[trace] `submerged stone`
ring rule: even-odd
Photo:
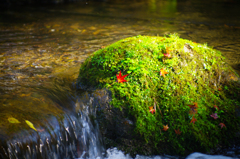
[[[105,48],[98,50],[83,63],[80,69],[78,82],[80,86],[104,89],[109,91],[109,107],[99,106],[98,117],[102,134],[108,147],[116,146],[128,153],[134,154],[138,153],[143,154],[160,154],[162,153],[174,155],[187,155],[194,151],[202,152],[206,152],[220,145],[227,145],[238,137],[239,125],[238,107],[240,106],[240,84],[239,75],[225,62],[224,57],[220,52],[209,47],[205,44],[199,44],[188,40],[182,39],[175,35],[171,35],[167,37],[160,37],[140,36],[127,38],[119,41]],[[129,74],[123,78],[127,81],[120,83],[117,77],[121,71],[122,76]],[[210,116],[215,113],[216,119]],[[115,128],[110,128],[115,124]],[[123,131],[120,131],[121,126]]]

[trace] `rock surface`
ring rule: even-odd
[[[96,52],[83,63],[80,69],[78,84],[88,87],[100,88],[93,94],[98,109],[96,118],[100,124],[100,130],[103,136],[106,147],[117,147],[127,153],[132,155],[137,154],[151,155],[164,153],[172,155],[186,155],[195,151],[206,152],[212,149],[217,148],[230,143],[239,137],[239,118],[237,109],[240,105],[239,97],[240,93],[239,77],[229,65],[225,62],[223,57],[220,52],[212,49],[206,45],[198,44],[172,35],[169,37],[144,37],[140,36],[124,39]],[[120,80],[121,75],[125,78]]]

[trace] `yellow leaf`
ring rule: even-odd
[[[97,28],[93,26],[89,27],[90,30],[96,30]]]
[[[12,117],[9,117],[8,120],[10,123],[20,123],[18,120]]]
[[[95,35],[96,35],[100,33],[100,31],[98,30],[92,33]]]
[[[33,124],[29,121],[27,120],[24,121],[28,124],[28,126],[36,131],[37,131]]]
[[[30,96],[32,94],[30,93],[28,94],[22,94],[19,96],[23,97]]]

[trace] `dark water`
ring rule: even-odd
[[[73,152],[69,151],[64,153],[66,158],[80,157],[83,151],[78,149],[78,142],[82,132],[78,132],[81,127],[81,122],[77,128],[72,126],[71,132],[66,128],[71,128],[67,125],[75,125],[82,115],[77,115],[81,109],[76,109],[76,104],[79,97],[76,93],[76,88],[75,83],[81,63],[91,54],[95,51],[101,48],[124,38],[132,36],[141,35],[161,36],[172,33],[177,33],[180,37],[188,39],[198,43],[206,43],[210,46],[221,51],[225,56],[228,63],[240,74],[240,2],[237,0],[212,0],[208,1],[196,0],[134,0],[130,1],[124,0],[107,0],[105,1],[84,1],[76,3],[53,5],[29,6],[11,6],[8,8],[1,8],[0,13],[0,138],[4,147],[14,147],[14,144],[23,144],[17,151],[22,151],[26,149],[27,145],[36,143],[35,149],[30,149],[28,153],[39,152],[40,157],[46,158],[39,148],[40,145],[49,145],[45,152],[45,156],[58,149],[58,153],[53,153],[58,159],[63,150],[75,148]],[[2,149],[0,154],[7,154],[7,156],[14,156],[13,150]],[[38,131],[36,131],[30,128],[25,122],[25,120],[31,121]],[[9,122],[9,118],[19,119],[20,123],[13,123]],[[73,154],[77,152],[81,154]]]

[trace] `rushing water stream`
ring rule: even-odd
[[[95,116],[96,109],[92,103],[94,97],[88,92],[76,89],[75,83],[81,63],[91,54],[95,51],[119,40],[127,37],[139,35],[148,35],[161,36],[171,33],[178,33],[181,38],[185,38],[200,43],[205,43],[221,51],[226,57],[228,63],[240,74],[240,14],[239,9],[240,3],[236,0],[204,1],[198,0],[194,1],[188,0],[142,0],[124,1],[116,0],[114,1],[84,1],[67,5],[43,6],[28,6],[1,8],[0,15],[0,145],[0,158],[92,158],[115,158],[132,158],[123,152],[113,149],[105,150],[101,137],[98,131],[98,124],[88,116]],[[38,131],[31,129],[25,122],[25,120],[31,121]],[[148,157],[139,155],[135,158],[161,158],[160,156]],[[13,118],[18,119],[20,123],[12,123],[8,121]]]

